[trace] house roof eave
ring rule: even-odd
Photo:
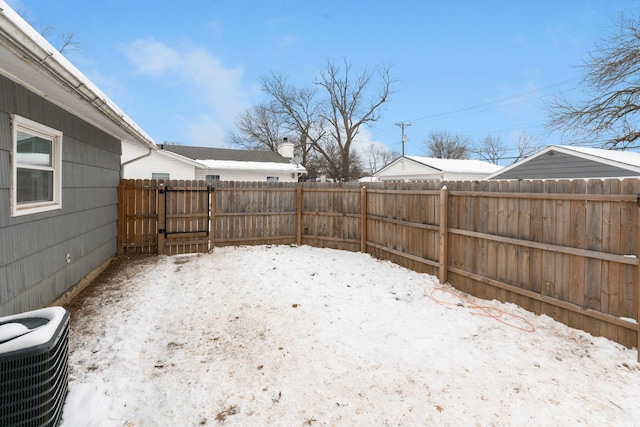
[[[147,134],[95,85],[10,7],[4,1],[0,0],[0,73],[68,111],[121,140],[142,144],[150,148],[155,148],[155,144],[151,137]]]

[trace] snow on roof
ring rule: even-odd
[[[453,159],[445,159],[421,156],[405,156],[405,157],[417,162],[444,172],[457,173],[493,173],[501,169],[501,166],[479,160]]]
[[[373,176],[364,176],[366,177],[359,178],[358,181],[361,182],[378,182],[381,180],[377,177]]]
[[[576,146],[564,146],[561,145],[557,146],[549,146],[552,148],[558,148],[585,154],[591,156],[598,157],[620,163],[636,167],[640,167],[640,153],[630,151],[612,150],[596,148]]]
[[[201,163],[192,159],[170,151],[160,149],[156,151],[160,155],[175,159],[182,162],[204,170],[205,166]]]
[[[260,162],[248,161],[215,160],[204,160],[198,159],[195,161],[211,169],[243,170],[253,170],[260,171],[264,170],[273,171],[296,172],[306,172],[304,166],[291,163]]]
[[[630,151],[612,150],[578,146],[556,145],[549,145],[525,158],[502,169],[485,178],[488,179],[493,179],[500,176],[524,164],[547,153],[554,152],[563,153],[571,156],[575,156],[615,167],[632,171],[640,171],[640,153]]]

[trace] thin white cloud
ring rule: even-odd
[[[384,143],[374,140],[370,132],[365,126],[360,127],[357,135],[354,139],[352,145],[353,149],[358,153],[362,154],[368,149],[371,144],[379,148],[390,149]]]
[[[248,95],[242,85],[243,70],[239,68],[225,68],[219,59],[212,56],[204,50],[192,50],[183,54],[182,58],[183,64],[180,71],[182,77],[198,89],[200,100],[215,108],[216,112],[226,121],[235,119],[240,111],[247,105]]]
[[[285,34],[280,35],[278,39],[278,46],[282,48],[284,48],[292,46],[296,40],[296,38],[293,34],[289,33],[285,33]]]
[[[173,47],[152,38],[146,38],[135,41],[124,47],[123,52],[135,66],[138,73],[154,77],[172,77],[172,83],[181,82],[184,86],[184,96],[189,98],[196,108],[193,117],[198,117],[185,124],[192,140],[201,143],[207,135],[208,145],[219,145],[224,139],[224,131],[233,126],[238,115],[251,104],[251,100],[259,91],[253,86],[244,87],[243,80],[243,68],[226,67],[221,61],[205,49],[185,43],[177,47]]]
[[[123,49],[128,58],[134,63],[139,73],[150,75],[161,75],[168,72],[180,72],[181,56],[179,52],[166,46],[166,45],[151,38],[137,40],[131,43]]]
[[[358,134],[354,140],[352,146],[354,151],[359,155],[363,169],[367,175],[373,174],[383,166],[384,166],[385,161],[380,154],[380,152],[388,152],[392,151],[388,146],[381,142],[374,140],[368,128],[360,128]]]
[[[535,47],[529,39],[521,35],[517,35],[519,36],[516,36],[512,43],[517,46],[523,48],[524,50],[532,52],[535,51]]]
[[[211,21],[207,26],[211,33],[217,36],[221,36],[224,32],[224,28],[222,24],[218,21]]]
[[[206,116],[202,116],[197,121],[193,121],[187,124],[187,132],[190,144],[197,146],[226,147],[225,140],[226,130],[214,117]]]

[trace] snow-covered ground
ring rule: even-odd
[[[86,294],[71,304],[70,390],[63,413],[63,426],[196,426],[200,425],[287,426],[419,426],[541,426],[640,426],[640,370],[636,351],[567,327],[545,316],[536,316],[511,304],[477,300],[437,283],[437,279],[358,253],[308,247],[259,246],[218,248],[209,254],[167,257],[161,256],[120,261]]]

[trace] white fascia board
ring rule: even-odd
[[[404,158],[408,160],[409,161],[433,171],[439,173],[439,172],[443,172],[443,170],[433,165],[429,164],[422,160],[421,156],[405,156]]]
[[[411,164],[420,166],[422,168],[426,168],[431,171],[435,173],[439,173],[443,171],[428,165],[409,156],[401,156],[373,174],[373,176],[380,177],[386,177],[385,173],[388,173],[389,170],[393,170],[393,168],[402,163],[406,161],[406,162]]]
[[[431,169],[438,172],[442,172],[443,170],[432,165],[426,162],[425,163],[424,157],[420,156],[406,156],[405,158],[423,166]]]
[[[401,159],[405,157],[403,156],[395,159],[388,164],[384,166],[373,174],[373,176],[375,176],[380,173],[391,167],[395,164]]]

